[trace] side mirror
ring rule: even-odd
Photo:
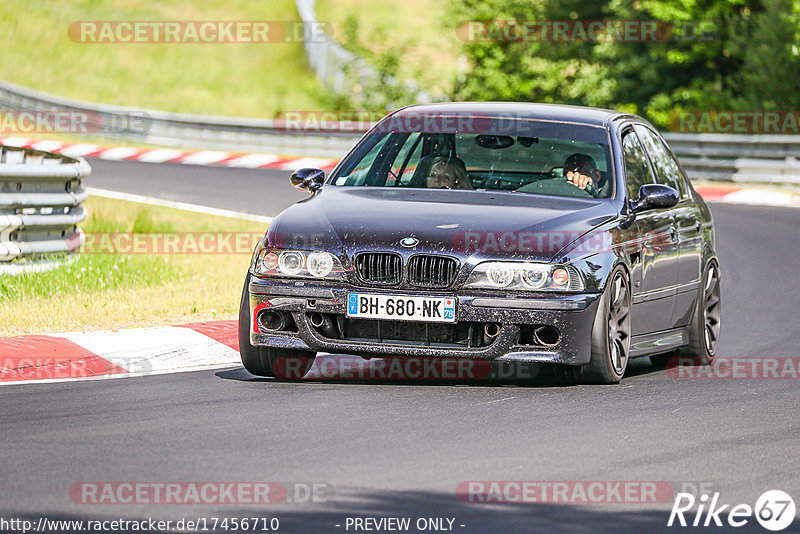
[[[324,183],[325,178],[325,174],[323,170],[315,168],[302,168],[295,171],[291,174],[290,181],[291,185],[297,189],[304,192],[313,193],[320,189]]]
[[[641,186],[639,192],[639,199],[632,202],[631,207],[634,213],[655,209],[659,209],[670,208],[678,204],[680,198],[678,191],[671,187],[660,184],[648,184]]]

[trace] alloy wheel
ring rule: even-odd
[[[618,375],[622,375],[626,368],[629,354],[630,340],[630,294],[627,282],[623,273],[617,272],[612,281],[611,292],[609,296],[610,301],[608,315],[608,336],[609,354],[613,368]]]
[[[709,355],[713,356],[715,353],[720,327],[720,283],[718,269],[714,263],[709,266],[704,289],[703,300],[704,336],[706,349]]]

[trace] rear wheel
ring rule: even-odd
[[[591,361],[581,369],[581,377],[585,382],[593,383],[614,384],[621,380],[627,367],[629,357],[631,324],[630,313],[630,286],[626,271],[619,265],[612,272],[605,290],[600,300],[593,325],[591,341]]]
[[[713,362],[719,337],[721,312],[720,301],[720,278],[719,267],[715,260],[711,260],[706,267],[703,278],[703,283],[689,331],[689,344],[680,350],[681,355],[692,357],[698,365],[707,365]]]
[[[272,377],[283,379],[300,379],[306,374],[313,364],[315,357],[314,352],[266,347],[256,347],[251,344],[250,337],[251,319],[249,293],[248,288],[251,276],[248,272],[244,285],[240,305],[238,328],[239,348],[244,369],[257,376]]]

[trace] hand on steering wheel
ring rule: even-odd
[[[571,171],[566,173],[567,182],[579,188],[584,190],[593,195],[597,194],[597,190],[591,177],[580,173],[576,171]]]

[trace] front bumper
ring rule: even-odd
[[[468,358],[582,365],[589,362],[591,332],[600,294],[592,293],[562,295],[541,293],[526,295],[457,290],[447,291],[415,291],[392,289],[369,288],[369,292],[396,295],[451,296],[456,298],[456,322],[496,323],[501,326],[499,333],[488,346],[461,347],[449,346],[425,346],[394,341],[379,342],[348,339],[334,339],[323,334],[310,323],[309,314],[314,312],[330,316],[345,317],[348,292],[366,290],[343,285],[337,286],[314,280],[303,281],[253,277],[249,286],[251,318],[251,344],[261,346],[378,357],[389,356]],[[521,334],[528,325],[545,325],[557,328],[561,335],[555,346],[536,346],[522,342]],[[294,324],[291,331],[266,331],[255,318],[257,313],[266,309],[291,315]]]

